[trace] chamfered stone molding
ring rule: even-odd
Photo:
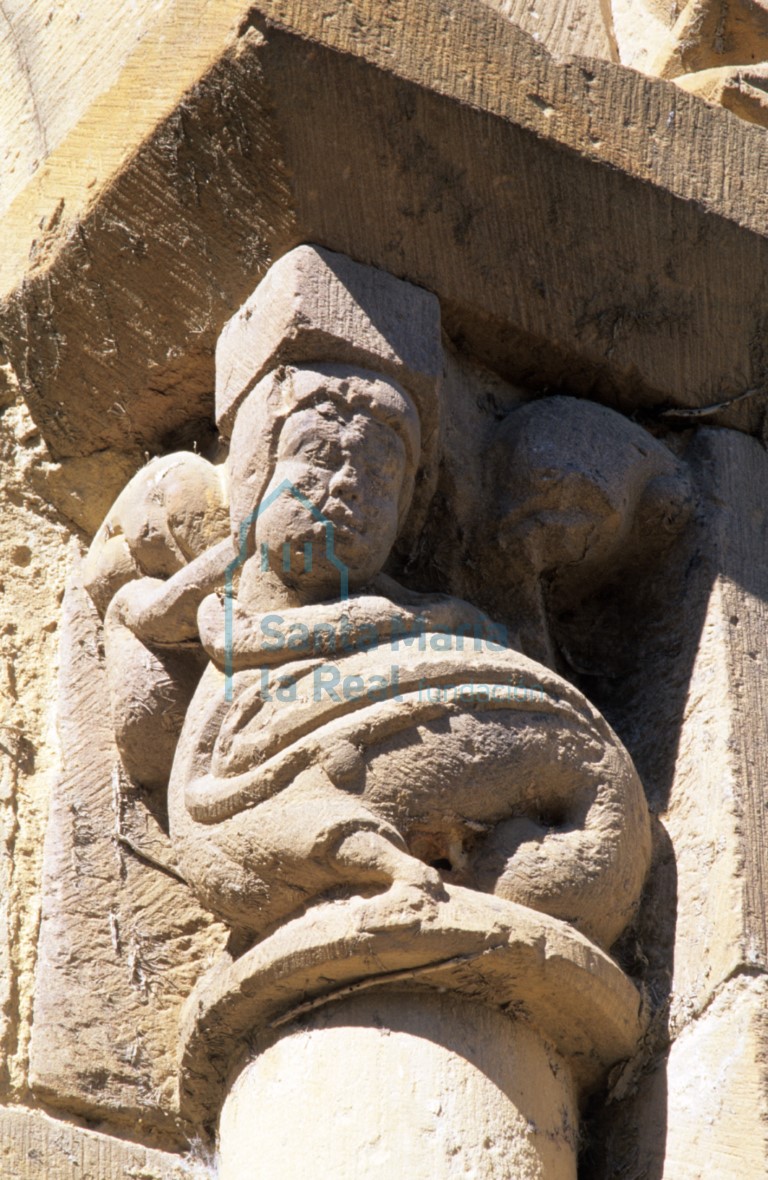
[[[596,59],[556,61],[533,39],[486,5],[466,0],[450,7],[399,0],[382,23],[371,0],[337,6],[330,21],[308,0],[264,0],[254,9],[229,3],[177,20],[175,9],[146,36],[109,92],[99,97],[8,210],[3,221],[2,336],[8,362],[57,456],[76,456],[110,447],[159,449],[185,422],[210,416],[215,337],[271,263],[301,241],[314,241],[439,293],[448,334],[512,378],[597,396],[625,410],[706,407],[763,387],[762,357],[766,199],[758,180],[767,148],[761,131],[665,83]],[[717,419],[751,431],[760,425],[759,398],[753,392]],[[628,111],[617,128],[615,109]]]

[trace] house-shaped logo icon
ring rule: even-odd
[[[240,523],[238,554],[227,566],[225,575],[225,701],[233,700],[233,623],[234,575],[248,559],[248,535],[253,526],[281,496],[288,495],[298,501],[316,521],[322,525],[325,536],[323,550],[325,559],[339,574],[339,601],[346,601],[349,596],[349,578],[348,567],[335,554],[335,525],[289,480],[285,480],[266,495],[255,509]],[[304,571],[311,571],[314,556],[312,542],[306,542],[303,548]],[[282,565],[287,572],[290,568],[291,554],[290,539],[286,538],[282,548]],[[263,571],[268,570],[270,555],[266,545],[261,545],[261,567]]]

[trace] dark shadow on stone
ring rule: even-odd
[[[650,1012],[649,1028],[634,1059],[613,1069],[604,1089],[592,1097],[584,1112],[581,1133],[582,1145],[579,1167],[579,1180],[662,1180],[666,1154],[667,1110],[666,1055],[670,1043],[669,1010],[674,961],[677,896],[677,876],[674,850],[664,827],[654,819],[652,864],[636,920],[612,949],[615,958],[641,989]]]

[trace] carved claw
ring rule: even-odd
[[[395,844],[388,836],[376,831],[362,830],[344,836],[334,852],[335,867],[346,877],[351,877],[358,883],[378,881],[388,884],[386,891],[377,897],[373,904],[379,922],[383,906],[387,914],[385,925],[391,926],[394,913],[410,922],[427,920],[435,913],[438,902],[446,900],[447,895],[443,881],[438,871],[423,863]],[[365,922],[366,929],[378,929],[375,923]]]

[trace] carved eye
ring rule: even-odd
[[[315,411],[305,411],[296,414],[290,418],[283,428],[280,437],[278,461],[289,460],[298,460],[309,465],[314,465],[334,469],[343,462],[343,450],[337,434],[329,432],[327,423]]]

